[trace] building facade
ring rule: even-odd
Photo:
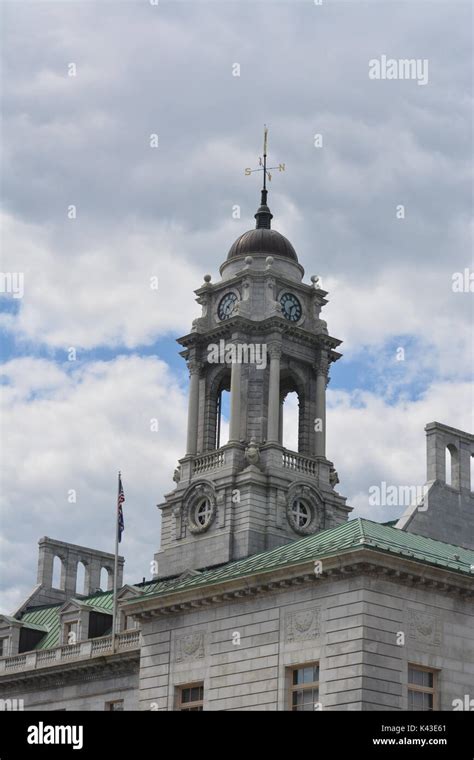
[[[113,646],[111,637],[112,593],[110,586],[113,556],[48,538],[41,539],[37,586],[14,616],[0,616],[0,695],[7,708],[22,699],[25,709],[249,710],[431,710],[474,709],[474,498],[469,466],[474,452],[474,436],[439,423],[427,424],[427,482],[421,499],[415,499],[398,521],[383,524],[349,517],[351,509],[337,489],[339,480],[334,464],[326,458],[326,391],[331,364],[340,358],[338,339],[331,337],[321,314],[327,295],[314,276],[308,284],[292,243],[271,227],[272,217],[264,188],[254,228],[240,236],[232,246],[214,284],[208,274],[195,294],[203,312],[180,342],[190,373],[187,448],[174,473],[174,486],[160,506],[162,517],[161,547],[155,556],[157,572],[152,581],[123,586],[120,579],[118,630]],[[298,451],[284,447],[283,406],[289,392],[298,394]],[[76,594],[76,574],[79,561],[86,567],[84,594]],[[224,441],[224,397],[230,391],[229,440]],[[62,563],[58,587],[53,587],[53,558]],[[108,589],[99,590],[101,568],[109,575]],[[451,479],[446,483],[446,455],[451,459]]]

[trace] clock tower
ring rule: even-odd
[[[329,368],[341,355],[336,350],[341,341],[330,336],[319,312],[327,302],[315,276],[309,284],[303,282],[304,270],[291,243],[271,226],[272,215],[268,206],[265,181],[254,229],[244,233],[233,243],[220,270],[220,279],[214,283],[206,274],[203,285],[195,291],[203,314],[193,322],[190,333],[179,339],[190,372],[187,449],[174,474],[175,487],[159,507],[162,512],[161,549],[155,554],[160,578],[211,567],[270,549],[345,522],[351,509],[336,489],[338,478],[332,463],[326,458],[326,390]],[[291,391],[298,396],[298,451],[283,447],[283,402]],[[230,391],[230,415],[228,441],[223,439],[223,392]]]

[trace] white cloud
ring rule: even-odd
[[[418,400],[402,400],[392,405],[374,394],[361,391],[328,391],[328,411],[327,416],[328,438],[328,457],[334,462],[340,478],[339,491],[348,498],[348,503],[358,509],[354,514],[382,521],[400,516],[404,510],[390,507],[374,508],[369,505],[369,487],[384,482],[395,485],[420,486],[426,482],[425,425],[435,420],[463,430],[469,430],[471,422],[472,398],[472,387],[470,383],[434,383]]]
[[[192,291],[202,283],[202,273],[181,248],[182,234],[179,229],[164,229],[145,232],[118,230],[111,233],[107,242],[94,240],[76,254],[73,263],[50,233],[37,225],[23,223],[11,217],[2,217],[2,238],[5,251],[3,265],[4,271],[24,272],[24,295],[16,320],[8,314],[2,319],[3,326],[12,329],[18,338],[56,348],[92,348],[100,345],[132,347],[153,342],[158,336],[181,330],[187,333],[192,319],[199,315],[199,309],[193,302]],[[81,222],[70,220],[71,229]]]
[[[8,445],[3,454],[2,561],[2,579],[5,587],[13,586],[1,607],[11,612],[12,593],[19,603],[35,583],[36,541],[44,535],[113,552],[113,531],[117,470],[122,469],[126,497],[125,510],[126,530],[122,546],[127,558],[127,579],[134,582],[150,576],[150,562],[159,544],[159,511],[155,508],[172,484],[171,477],[178,458],[184,455],[187,401],[182,389],[165,364],[158,359],[129,356],[72,368],[30,358],[13,360],[0,367],[0,373],[14,384],[14,394],[7,388],[3,399],[2,426],[8,433]],[[150,431],[150,420],[158,419],[159,432]],[[77,493],[77,503],[70,503],[68,498],[71,488]]]

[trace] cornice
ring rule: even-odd
[[[79,660],[68,662],[59,662],[53,666],[47,664],[42,668],[37,668],[30,670],[14,671],[0,675],[0,686],[3,694],[9,690],[24,691],[63,686],[76,682],[93,681],[103,678],[113,678],[138,672],[140,657],[140,649],[132,651],[108,656],[103,655],[89,660]]]
[[[258,321],[238,315],[204,332],[195,331],[177,339],[178,343],[187,349],[180,354],[186,358],[188,349],[201,345],[208,344],[211,339],[225,338],[230,339],[234,333],[242,333],[242,341],[248,334],[267,332],[274,332],[279,333],[283,336],[287,336],[304,344],[320,347],[322,346],[331,352],[332,361],[336,361],[342,355],[332,350],[341,345],[342,340],[333,337],[322,332],[314,333],[289,323],[282,317],[274,316]]]
[[[314,560],[258,573],[254,575],[220,582],[211,585],[179,590],[148,598],[144,597],[125,603],[126,611],[144,621],[154,617],[180,613],[244,598],[254,597],[305,584],[322,583],[326,581],[369,574],[402,585],[414,586],[474,600],[474,586],[472,579],[454,571],[426,564],[406,556],[396,556],[364,545],[359,549],[351,549],[336,555],[319,556]],[[322,563],[322,572],[315,574],[315,560]]]

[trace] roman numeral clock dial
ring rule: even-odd
[[[293,322],[297,322],[301,318],[302,312],[302,308],[300,303],[298,299],[294,294],[290,293],[284,293],[280,298],[280,302],[282,309],[282,314],[288,321]]]
[[[219,304],[218,309],[218,316],[220,320],[224,320],[228,319],[233,315],[235,311],[238,298],[236,294],[232,292],[229,292],[222,298]]]

